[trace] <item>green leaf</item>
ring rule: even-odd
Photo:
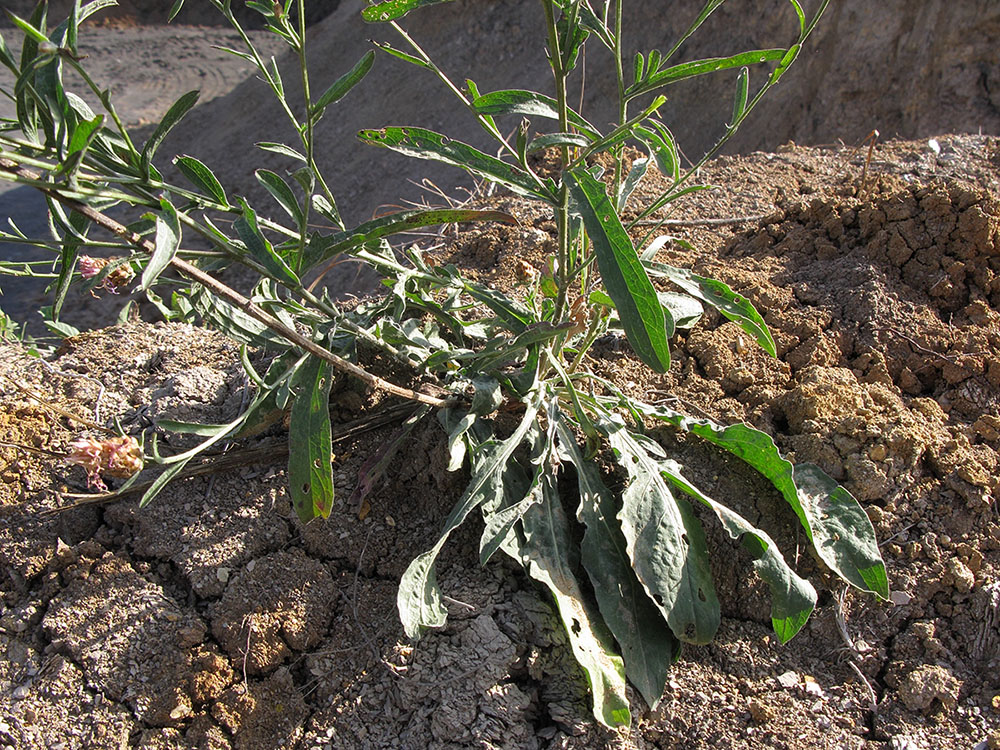
[[[151,287],[159,276],[171,263],[180,245],[181,237],[181,229],[177,212],[171,203],[163,197],[160,201],[161,210],[155,214],[155,248],[143,272],[141,280],[141,288],[144,292]]]
[[[698,300],[690,295],[668,291],[666,292],[658,292],[658,299],[674,320],[676,329],[690,329],[696,325],[704,313],[704,308]]]
[[[471,105],[477,113],[490,116],[514,114],[524,116],[538,116],[553,120],[560,121],[558,104],[555,99],[536,92],[525,90],[498,90],[475,98]],[[590,140],[598,139],[601,135],[597,128],[573,110],[568,110],[569,122]]]
[[[293,192],[286,182],[276,173],[266,169],[257,169],[254,174],[258,180],[292,219],[298,228],[303,228],[305,223],[304,214]]]
[[[740,70],[737,81],[737,90],[734,99],[734,106],[729,128],[735,128],[742,120],[746,113],[749,89],[749,69],[745,67]]]
[[[387,127],[379,130],[363,130],[357,135],[362,141],[371,145],[384,147],[410,156],[443,162],[466,170],[483,178],[503,185],[519,195],[536,198],[552,204],[556,200],[538,180],[526,171],[480,151],[466,144],[430,130],[413,127]]]
[[[144,146],[141,158],[141,167],[144,174],[149,175],[151,161],[161,143],[173,127],[177,125],[180,121],[196,104],[200,94],[196,89],[180,96],[168,110]]]
[[[446,612],[441,601],[441,594],[436,580],[435,561],[448,536],[463,522],[470,512],[502,490],[502,474],[509,458],[523,440],[528,430],[534,423],[538,408],[536,403],[529,401],[520,425],[509,438],[499,443],[492,441],[482,444],[467,488],[446,519],[442,533],[433,547],[413,560],[402,576],[397,596],[397,606],[404,629],[408,637],[417,640],[427,628],[442,627],[446,621]]]
[[[173,162],[189,181],[205,193],[217,203],[228,208],[230,204],[221,184],[210,169],[203,163],[194,157],[184,155],[176,157]]]
[[[327,107],[331,104],[341,100],[344,96],[362,80],[372,67],[375,59],[375,53],[369,49],[351,70],[338,78],[320,97],[312,106],[312,117],[316,120],[321,117]]]
[[[625,671],[622,659],[614,650],[612,637],[599,615],[589,603],[574,573],[571,552],[573,542],[567,519],[562,507],[554,473],[544,470],[540,484],[543,497],[541,504],[533,504],[522,517],[522,526],[525,540],[521,549],[522,563],[530,576],[547,586],[554,598],[574,655],[586,674],[593,698],[594,717],[607,727],[629,727],[631,720],[625,689]]]
[[[298,369],[294,379],[294,388],[298,391],[291,407],[289,430],[289,487],[293,506],[301,522],[306,523],[317,517],[327,518],[331,512],[334,496],[332,469],[332,445],[329,398],[332,381],[329,364],[315,356]]]
[[[553,147],[567,146],[581,148],[585,148],[590,144],[590,140],[584,136],[572,133],[552,133],[537,137],[528,144],[526,149],[527,153],[531,153]]]
[[[659,301],[655,290],[609,197],[603,184],[581,169],[568,171],[564,177],[594,248],[603,281],[608,294],[614,301],[628,339],[639,358],[657,372],[666,372],[670,366],[669,338],[673,333],[673,321],[668,317]]]
[[[387,0],[374,4],[362,10],[362,18],[368,22],[386,22],[398,19],[416,8],[450,1],[452,0]]]
[[[628,100],[682,80],[706,74],[765,62],[782,61],[786,56],[786,49],[762,49],[744,52],[728,57],[709,58],[685,63],[670,67],[651,74],[647,70],[647,77],[642,81],[634,84],[626,90],[625,96]]]
[[[666,278],[693,297],[717,309],[726,318],[737,323],[745,332],[754,337],[762,348],[772,356],[776,356],[776,346],[772,336],[763,318],[748,300],[732,291],[725,283],[717,280],[699,276],[688,270],[656,262],[650,261],[643,263],[650,275]],[[662,237],[651,243],[650,250],[659,243],[665,242],[668,238]]]
[[[294,286],[298,285],[299,280],[292,270],[276,252],[260,231],[255,212],[243,198],[237,198],[238,203],[242,209],[243,214],[233,222],[233,226],[251,256],[259,262],[281,282]]]
[[[680,173],[680,163],[674,138],[668,129],[660,123],[652,119],[648,121],[654,126],[654,130],[643,126],[636,126],[633,131],[634,136],[647,146],[651,155],[664,176],[674,181],[678,180]]]
[[[679,640],[702,645],[711,641],[720,624],[720,609],[709,567],[707,546],[703,530],[688,501],[673,495],[660,473],[659,464],[624,426],[604,420],[597,427],[606,434],[620,464],[628,476],[628,484],[622,494],[622,508],[618,515],[627,544],[627,550],[637,576]]]
[[[284,144],[271,142],[258,142],[254,145],[264,151],[275,153],[285,156],[307,163],[307,159],[304,155],[292,148]]]
[[[601,614],[621,647],[627,676],[651,708],[655,709],[661,698],[670,666],[679,655],[681,644],[674,636],[635,575],[627,551],[627,544],[617,517],[618,509],[616,499],[603,483],[599,469],[593,461],[586,460],[578,447],[572,430],[566,419],[560,416],[556,422],[560,443],[560,456],[573,464],[577,474],[580,502],[577,512],[578,520],[586,526],[581,545],[582,563],[591,581]]]
[[[740,540],[753,559],[753,565],[760,578],[768,584],[772,598],[771,618],[773,627],[781,642],[786,643],[800,631],[814,609],[817,597],[814,587],[792,570],[770,536],[756,527],[733,510],[705,495],[683,476],[680,465],[675,461],[667,459],[660,463],[663,475],[674,485],[713,510],[732,540]]]
[[[776,488],[795,512],[821,560],[841,578],[857,588],[871,592],[883,599],[888,598],[888,580],[871,521],[854,497],[814,464],[803,464],[794,466],[781,456],[774,442],[767,434],[743,424],[724,427],[708,419],[696,420],[667,408],[633,404],[645,413],[712,442],[739,457],[766,477]]]
[[[170,10],[168,16],[168,23],[173,21],[173,20],[177,15],[183,7],[185,0],[175,0],[175,1]]]
[[[650,159],[646,158],[634,159],[628,174],[621,187],[617,202],[618,211],[621,212],[625,207],[629,198],[645,176],[648,170]]]

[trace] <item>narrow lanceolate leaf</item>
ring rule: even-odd
[[[651,708],[656,708],[662,695],[670,666],[680,653],[680,643],[674,636],[633,571],[627,551],[627,544],[617,517],[618,508],[614,497],[604,484],[597,466],[584,458],[576,443],[576,438],[564,419],[557,421],[561,457],[573,464],[577,472],[580,502],[577,512],[578,520],[586,526],[581,545],[582,563],[591,581],[601,614],[622,650],[627,677],[638,690]]]
[[[148,290],[155,282],[164,269],[168,267],[173,259],[179,247],[181,239],[181,229],[177,212],[171,203],[165,199],[160,199],[161,210],[155,214],[155,249],[143,272],[141,279],[141,290]]]
[[[525,90],[498,90],[475,98],[471,104],[477,113],[490,116],[505,115],[538,116],[557,121],[560,119],[558,105],[555,99],[536,92]],[[590,140],[598,139],[601,135],[598,129],[573,110],[568,111],[569,122],[582,134]]]
[[[387,22],[400,18],[415,8],[452,1],[450,0],[386,0],[372,5],[362,10],[362,18],[368,22]]]
[[[440,537],[433,547],[412,561],[402,576],[397,596],[397,605],[401,621],[408,637],[418,639],[427,628],[442,627],[446,621],[446,611],[441,600],[441,593],[436,580],[435,564],[436,558],[451,532],[455,530],[477,506],[491,499],[496,500],[496,492],[503,492],[501,477],[508,460],[523,440],[528,430],[534,423],[538,408],[536,403],[528,403],[521,423],[509,438],[499,443],[491,441],[481,445],[468,487],[454,507],[446,520]]]
[[[264,237],[259,228],[255,212],[243,198],[236,198],[244,214],[233,222],[233,226],[250,255],[268,270],[276,280],[293,285],[298,285],[298,278],[281,257],[277,254],[269,241]]]
[[[855,498],[818,467],[811,464],[793,465],[782,457],[770,436],[744,424],[737,424],[725,427],[711,421],[694,419],[664,407],[643,407],[643,412],[701,437],[729,451],[751,465],[772,483],[795,512],[821,560],[841,578],[860,589],[872,592],[884,600],[888,597],[888,579],[871,521]]]
[[[254,174],[258,181],[265,187],[275,200],[295,222],[296,227],[304,227],[304,215],[301,207],[295,197],[294,193],[284,179],[274,172],[264,169],[257,169]]]
[[[573,541],[557,488],[554,472],[544,472],[541,484],[542,502],[528,509],[521,520],[525,541],[521,550],[523,557],[522,562],[529,575],[545,585],[553,595],[575,657],[587,676],[593,698],[593,714],[603,724],[610,727],[629,727],[631,720],[625,689],[625,671],[622,659],[614,650],[612,637],[599,615],[587,600],[574,574],[570,552]]]
[[[480,151],[466,144],[430,130],[413,127],[387,127],[379,130],[363,130],[357,135],[362,141],[371,145],[384,147],[414,157],[439,161],[461,168],[490,181],[496,182],[521,195],[539,199],[549,203],[555,203],[555,197],[548,192],[543,184],[526,171]]]
[[[737,323],[743,330],[756,339],[760,346],[772,356],[776,356],[776,347],[772,336],[763,318],[746,298],[737,294],[723,282],[713,279],[699,276],[686,269],[650,261],[643,263],[651,275],[666,278],[690,295],[715,308],[726,318]],[[659,243],[659,238],[653,244]]]
[[[293,506],[300,520],[305,524],[316,517],[328,517],[331,511],[334,497],[332,470],[332,444],[329,408],[329,396],[332,380],[327,362],[311,356],[295,375],[295,385],[298,391],[291,408],[289,431],[289,486]]]
[[[141,160],[141,165],[144,173],[149,173],[151,161],[161,143],[173,127],[194,107],[199,97],[199,91],[195,90],[182,95],[169,109],[143,148]]]
[[[340,100],[353,88],[359,83],[370,70],[374,63],[375,53],[369,49],[351,70],[338,78],[320,97],[312,106],[312,117],[317,120],[329,105]]]
[[[782,61],[786,56],[786,50],[781,48],[755,50],[742,53],[725,58],[711,58],[688,62],[664,69],[647,76],[644,80],[632,85],[625,93],[627,99],[631,99],[670,84],[690,78],[714,72],[767,62]],[[783,71],[791,63],[790,59],[787,65],[778,65]]]
[[[604,421],[598,427],[608,436],[611,446],[628,476],[628,484],[622,494],[622,507],[618,515],[627,544],[627,550],[637,576],[667,621],[675,636],[681,641],[702,644],[711,641],[720,623],[720,610],[711,575],[704,532],[689,503],[682,498],[675,497],[660,474],[658,463],[623,425]]]
[[[746,112],[749,89],[749,68],[743,67],[738,76],[736,93],[734,99],[734,105],[733,114],[728,127],[735,128],[742,120]]]
[[[642,361],[657,372],[666,372],[670,366],[669,339],[673,332],[673,323],[657,298],[657,294],[607,193],[604,185],[581,168],[566,173],[565,177],[572,197],[581,216],[588,235],[593,243],[605,289],[614,302],[629,341]]]
[[[210,169],[198,159],[190,156],[179,156],[174,159],[174,163],[186,178],[209,197],[222,206],[228,207],[229,203],[224,190],[221,184]]]
[[[783,644],[799,632],[808,619],[815,606],[817,595],[813,586],[792,570],[771,538],[736,512],[704,494],[684,477],[679,463],[668,459],[661,463],[662,474],[674,485],[713,510],[732,539],[741,540],[744,547],[752,557],[754,568],[760,577],[770,588],[772,599],[771,619],[774,630]]]

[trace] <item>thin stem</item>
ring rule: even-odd
[[[569,211],[569,196],[567,187],[564,182],[560,187],[556,212],[556,218],[558,238],[558,267],[556,271],[558,292],[554,312],[554,321],[559,322],[564,314],[567,301],[569,281],[568,275],[570,252]],[[569,122],[566,92],[566,75],[563,65],[554,10],[551,0],[541,0],[545,17],[548,35],[549,58],[556,90],[556,97],[560,131],[569,132]],[[568,146],[562,146],[561,151],[562,164],[564,169],[570,165],[570,155]]]
[[[619,103],[619,116],[618,121],[621,126],[627,122],[627,111],[628,101],[625,95],[625,88],[623,68],[622,29],[623,0],[615,0],[615,13],[614,52]],[[617,205],[622,182],[623,170],[624,144],[620,144],[616,149],[615,158],[615,169],[612,195]]]

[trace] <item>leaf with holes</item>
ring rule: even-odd
[[[708,643],[714,636],[720,622],[720,609],[709,567],[707,547],[703,529],[687,501],[674,495],[660,474],[658,463],[623,425],[602,420],[597,426],[607,436],[619,462],[628,476],[628,483],[622,494],[622,508],[618,515],[626,541],[628,553],[637,576],[679,640],[697,644]]]
[[[311,358],[296,371],[293,388],[298,391],[292,402],[289,430],[289,485],[293,507],[303,524],[317,517],[327,518],[331,512],[334,496],[332,472],[332,441],[329,408],[329,395],[332,382],[328,364],[316,357]]]

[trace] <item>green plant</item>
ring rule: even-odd
[[[29,20],[13,19],[26,35],[19,64],[3,45],[1,59],[15,74],[18,117],[0,136],[0,166],[8,177],[39,187],[49,199],[57,250],[55,319],[90,227],[104,227],[121,239],[110,243],[141,276],[141,286],[168,318],[195,318],[276,355],[265,373],[255,371],[244,348],[243,364],[258,390],[248,409],[229,425],[160,424],[163,428],[202,434],[207,440],[185,453],[161,457],[154,439],[152,461],[166,467],[144,494],[144,503],[203,452],[263,420],[276,409],[290,409],[289,494],[302,521],[329,513],[333,498],[328,400],[333,367],[421,405],[408,424],[435,409],[447,436],[450,470],[469,465],[470,483],[447,519],[438,543],[411,562],[399,585],[398,606],[404,629],[413,638],[446,622],[434,561],[451,532],[476,511],[482,516],[481,562],[502,549],[553,594],[575,656],[588,676],[597,720],[614,727],[631,722],[624,689],[626,675],[654,707],[682,642],[706,643],[720,625],[719,605],[709,571],[704,530],[691,502],[705,507],[749,552],[772,594],[772,623],[784,642],[800,631],[815,605],[816,591],[786,561],[768,534],[691,483],[682,467],[645,431],[653,423],[696,436],[736,455],[769,479],[797,517],[818,559],[835,575],[859,589],[888,597],[887,578],[871,524],[855,498],[815,466],[787,463],[769,436],[742,424],[725,426],[633,399],[589,368],[588,349],[607,331],[623,331],[638,358],[658,373],[670,368],[669,341],[676,328],[693,326],[706,304],[736,322],[773,356],[776,348],[759,313],[724,284],[656,261],[655,229],[635,245],[630,233],[661,208],[696,189],[691,180],[791,65],[828,4],[823,0],[811,18],[792,0],[799,31],[788,48],[755,50],[723,58],[672,64],[677,49],[725,0],[710,0],[669,54],[636,53],[627,77],[621,0],[595,10],[588,0],[541,0],[555,96],[517,89],[480,93],[472,80],[460,89],[397,23],[408,11],[443,0],[390,0],[364,9],[366,20],[393,24],[407,47],[379,45],[382,51],[436,75],[502,149],[500,158],[421,127],[387,127],[358,134],[366,143],[451,164],[551,207],[558,230],[556,253],[522,298],[469,281],[457,267],[428,265],[417,247],[396,253],[385,240],[393,233],[436,222],[514,219],[506,214],[455,209],[397,213],[346,231],[319,165],[312,128],[328,107],[358,83],[375,59],[371,53],[315,100],[310,95],[302,5],[249,3],[298,56],[304,94],[301,117],[287,99],[276,64],[259,56],[225,2],[212,1],[243,35],[247,52],[299,133],[300,144],[260,144],[290,158],[292,182],[262,169],[256,175],[287,216],[285,223],[264,220],[242,197],[231,201],[206,164],[182,155],[174,161],[191,186],[168,184],[152,164],[160,140],[194,103],[194,95],[181,98],[141,149],[133,144],[106,95],[86,76],[74,54],[78,22],[108,1],[75,6],[68,21],[47,32],[44,5]],[[659,118],[664,88],[680,80],[721,70],[738,71],[731,120],[718,144],[693,167],[683,170],[671,131]],[[567,105],[567,83],[590,38],[607,49],[618,81],[618,124],[604,134]],[[385,278],[386,296],[346,312],[302,283],[305,273],[343,255],[367,263]],[[357,366],[357,347],[373,347],[439,384],[433,395],[390,384]],[[670,179],[669,187],[624,224],[621,212],[648,170],[654,165]],[[262,276],[249,301],[216,280],[210,272],[235,259]],[[71,66],[100,95],[105,115],[96,115],[61,85],[60,67]],[[496,121],[505,115],[543,117],[556,123],[556,131],[529,141],[526,121],[508,141]],[[543,148],[559,151],[559,175],[539,176],[530,156]],[[146,211],[130,228],[111,221],[103,211],[118,202]],[[204,236],[214,249],[193,253],[181,249],[181,230]],[[749,65],[772,64],[760,88],[751,96]],[[638,143],[648,155],[626,167],[625,145]],[[567,509],[562,496],[568,482],[575,482],[575,507]],[[593,157],[609,153],[613,167],[606,178]],[[599,456],[618,477],[613,484],[594,460]],[[313,230],[311,216],[328,221],[328,230]],[[171,267],[189,280],[181,282],[162,273]],[[103,285],[110,271],[101,271],[90,282]],[[660,292],[654,278],[680,291]],[[226,215],[232,220],[231,234],[220,228]],[[169,302],[153,291],[171,287]]]

